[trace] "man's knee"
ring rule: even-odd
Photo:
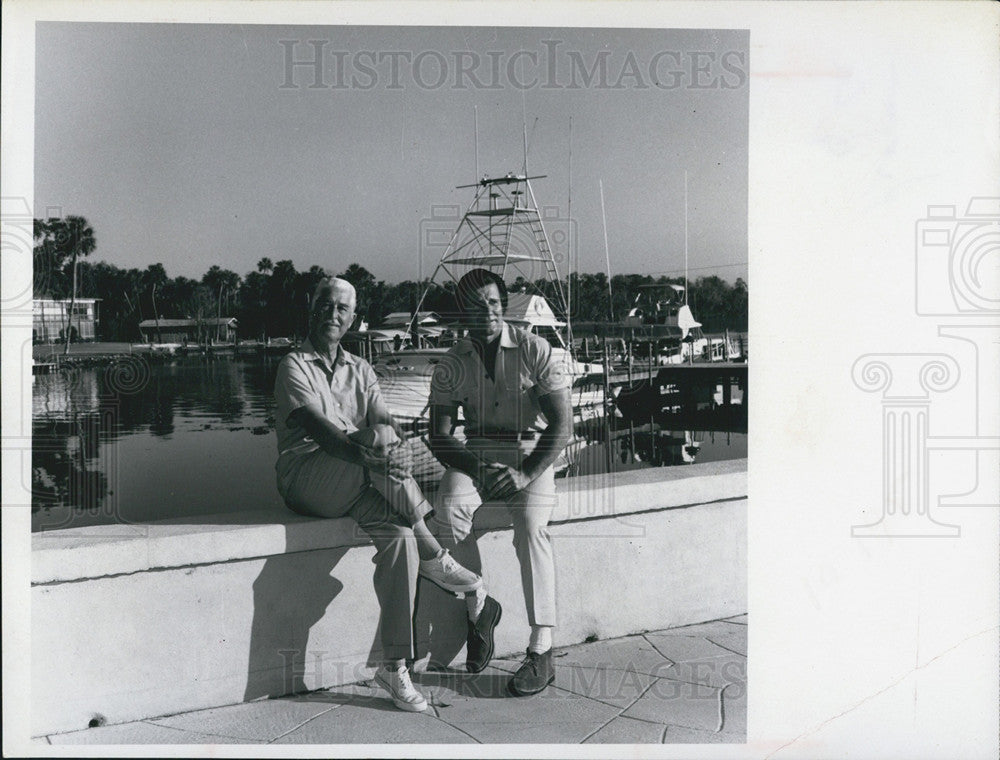
[[[406,524],[397,515],[390,515],[385,519],[367,520],[359,525],[363,530],[379,548],[384,545],[397,549],[416,545],[412,528]]]
[[[513,542],[515,546],[528,546],[534,544],[545,544],[551,541],[548,522],[545,520],[538,519],[534,520],[522,520],[515,523],[513,534]]]
[[[366,447],[378,450],[383,450],[394,445],[400,441],[400,439],[395,430],[388,424],[379,423],[366,428],[361,429],[351,434],[350,438],[356,442]]]

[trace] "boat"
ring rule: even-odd
[[[282,356],[292,350],[297,345],[294,341],[286,337],[274,337],[267,339],[259,349],[262,353],[272,356]]]
[[[740,356],[736,343],[729,338],[728,331],[724,336],[707,335],[703,332],[701,323],[696,320],[687,302],[685,286],[673,284],[651,284],[640,286],[632,307],[624,320],[624,325],[629,328],[639,328],[637,332],[633,331],[633,338],[645,338],[656,342],[655,353],[657,364],[662,365],[701,361],[717,362],[738,360]]]
[[[570,325],[560,315],[569,314],[565,283],[561,280],[531,183],[545,175],[529,176],[524,172],[492,177],[486,176],[459,189],[475,188],[474,197],[450,239],[412,315],[391,314],[386,328],[399,330],[404,343],[409,339],[410,347],[396,343],[397,350],[381,352],[372,358],[386,404],[395,417],[417,436],[426,431],[429,421],[429,402],[431,379],[435,366],[465,330],[452,319],[421,309],[432,289],[446,281],[456,283],[466,271],[480,267],[496,273],[506,281],[519,283],[519,290],[509,291],[505,321],[545,338],[552,346],[554,355],[573,381],[571,397],[575,423],[605,415],[606,407],[601,364],[577,361],[571,351]],[[411,444],[415,457],[414,474],[421,483],[435,483],[443,471],[419,436]],[[564,469],[578,442],[574,442],[565,450],[556,470]],[[547,293],[539,291],[535,282],[544,281]],[[456,434],[461,438],[463,421],[459,420]],[[413,335],[419,345],[413,346]]]
[[[509,292],[505,320],[545,338],[574,381],[573,404],[575,416],[584,418],[603,413],[604,399],[601,390],[588,388],[585,381],[603,373],[601,364],[577,361],[569,350],[568,323],[559,317],[544,293],[535,291],[535,281],[542,278],[560,313],[568,313],[565,285],[559,275],[530,181],[544,177],[510,173],[496,177],[485,176],[476,183],[458,188],[476,188],[474,196],[435,269],[413,315],[406,314],[405,335],[419,334],[422,346],[378,354],[373,363],[388,406],[395,416],[419,429],[427,420],[431,377],[434,367],[463,330],[434,313],[420,310],[429,293],[441,280],[457,282],[465,272],[478,267],[492,271],[508,281],[515,277],[524,290]],[[401,314],[392,314],[392,327],[402,328]]]
[[[627,362],[625,347],[631,344],[634,358],[640,356],[647,360],[651,354],[656,365],[663,366],[698,362],[739,361],[741,357],[737,343],[728,335],[707,335],[702,329],[702,324],[696,320],[686,298],[686,287],[675,284],[647,284],[638,286],[638,292],[627,315],[619,323],[585,323],[579,325],[579,334],[592,335],[599,341],[613,341],[618,347],[617,363],[623,364]]]

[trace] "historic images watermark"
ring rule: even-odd
[[[739,656],[704,657],[675,663],[667,662],[651,667],[643,661],[608,661],[592,663],[584,667],[566,667],[567,678],[534,697],[541,700],[562,700],[582,695],[604,702],[637,698],[644,695],[667,701],[684,701],[705,700],[717,703],[724,689],[729,700],[745,699],[747,692],[747,668],[745,659]],[[280,649],[276,652],[280,658],[284,693],[300,693],[302,700],[324,702],[339,698],[336,694],[310,684],[355,684],[372,688],[372,698],[383,699],[385,694],[372,680],[372,667],[362,662],[345,663],[343,657],[321,650]],[[414,680],[423,687],[444,686],[458,699],[499,697],[506,695],[507,674],[489,673],[474,675],[452,671],[417,671]],[[432,693],[430,699],[441,700],[440,694]],[[556,650],[556,659],[567,654]]]
[[[968,488],[960,494],[938,494],[935,506],[1000,507],[996,476],[1000,471],[1000,437],[997,430],[1000,409],[996,394],[996,376],[1000,363],[1000,197],[973,197],[961,216],[955,206],[928,206],[927,216],[916,223],[915,258],[915,306],[918,316],[948,318],[948,324],[938,324],[938,335],[971,343],[975,349],[972,366],[961,367],[954,357],[946,353],[868,354],[859,357],[852,368],[852,379],[861,390],[882,393],[882,512],[877,522],[852,526],[853,537],[958,537],[961,527],[941,521],[931,514],[930,471],[933,451],[963,452],[975,462]],[[969,372],[975,389],[972,414],[975,423],[966,435],[932,435],[931,420],[932,395],[953,390],[964,372]]]
[[[338,50],[331,40],[315,39],[279,39],[283,66],[282,89],[343,90],[402,90],[412,86],[425,90],[451,89],[456,90],[575,90],[579,89],[636,90],[732,90],[748,84],[746,51],[664,50],[641,56],[634,51],[601,50],[591,53],[566,48],[563,40],[543,38],[538,49],[478,51],[468,50]]]

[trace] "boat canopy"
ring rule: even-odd
[[[535,326],[563,327],[566,323],[558,319],[543,296],[535,294],[519,293],[510,293],[508,297],[508,305],[504,313],[504,320],[517,324],[524,324]]]
[[[408,326],[413,318],[411,312],[394,312],[387,315],[382,321],[384,326],[388,327],[401,326]],[[422,326],[434,325],[440,322],[440,316],[434,312],[428,311],[422,311],[417,313],[417,323]]]

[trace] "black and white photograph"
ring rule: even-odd
[[[996,402],[1000,300],[998,149],[985,124],[999,112],[998,59],[972,21],[998,17],[979,2],[936,26],[942,3],[905,4],[899,27],[938,48],[964,44],[968,60],[933,63],[933,52],[879,33],[879,11],[790,2],[792,27],[761,4],[285,4],[12,4],[4,17],[31,33],[5,48],[3,213],[5,622],[24,603],[4,650],[24,653],[4,678],[5,727],[16,725],[22,753],[217,754],[460,755],[570,752],[601,743],[601,752],[742,757],[910,756],[931,741],[957,758],[997,748],[997,519],[1000,514],[1000,414]],[[931,161],[919,149],[946,133],[980,148]],[[951,104],[926,120],[917,80]]]

